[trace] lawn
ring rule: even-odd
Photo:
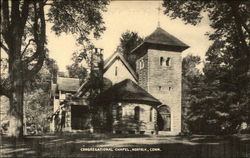
[[[196,135],[188,137],[172,137],[168,136],[126,135],[118,135],[96,134],[89,135],[83,134],[75,134],[73,135],[56,135],[34,136],[26,136],[25,138],[16,140],[3,136],[1,138],[1,153],[0,157],[74,157],[146,157],[168,157],[172,158],[174,157],[178,158],[183,157],[187,158],[191,157],[204,158],[216,157],[239,158],[250,158],[250,135],[219,136],[206,136]],[[99,150],[97,151],[90,151],[92,150]]]

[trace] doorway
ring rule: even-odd
[[[165,105],[163,105],[158,108],[157,120],[158,130],[161,131],[171,131],[171,115],[169,107]]]

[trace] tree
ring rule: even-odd
[[[18,137],[23,135],[23,102],[24,84],[31,79],[38,73],[42,66],[45,58],[46,52],[45,46],[46,44],[46,22],[48,21],[54,24],[52,28],[59,36],[62,32],[71,33],[77,35],[77,40],[80,44],[84,44],[85,41],[89,41],[89,36],[91,35],[98,38],[105,28],[101,12],[106,10],[107,1],[68,1],[64,0],[58,1],[36,0],[37,1],[25,0],[10,0],[12,1],[1,0],[1,41],[0,45],[2,50],[4,50],[8,57],[8,78],[0,83],[5,83],[5,85],[1,84],[1,95],[5,95],[9,97],[10,101],[10,109],[9,113],[10,119],[10,135],[14,137]],[[49,6],[48,19],[45,21],[45,6]]]
[[[183,1],[179,0],[175,1],[171,1],[165,0],[163,4],[165,8],[164,13],[172,18],[180,18],[187,23],[195,25],[199,23],[203,17],[202,12],[207,12],[211,23],[210,25],[214,30],[214,32],[208,34],[211,40],[219,42],[224,40],[224,45],[220,45],[220,49],[226,48],[224,49],[233,49],[228,47],[228,45],[232,45],[234,48],[238,50],[238,54],[241,55],[240,65],[242,66],[241,75],[245,75],[249,72],[250,62],[250,48],[249,44],[250,32],[250,23],[249,25],[250,12],[248,8],[250,7],[250,1],[238,1],[234,0],[228,1],[216,1],[218,0],[212,1]]]
[[[215,30],[211,33],[208,33],[209,38],[214,41],[206,53],[206,59],[205,66],[203,70],[204,74],[204,78],[201,86],[198,90],[202,93],[193,94],[196,99],[192,104],[193,119],[196,114],[196,125],[194,122],[194,127],[197,126],[197,120],[202,127],[204,124],[204,132],[214,131],[218,133],[234,133],[238,131],[242,122],[247,122],[250,124],[249,118],[250,110],[249,94],[250,69],[250,48],[249,41],[250,37],[249,10],[250,5],[249,1],[179,1],[169,1],[165,0],[163,4],[166,14],[173,18],[180,18],[187,23],[195,25],[199,23],[203,17],[202,12],[207,12],[210,22],[210,26]]]
[[[73,63],[70,65],[66,66],[66,67],[68,71],[69,77],[74,78],[78,78],[83,81],[84,80],[85,80],[88,74],[87,73],[87,69],[80,64],[79,61],[79,53],[75,53],[77,52],[73,53],[72,59]]]
[[[53,106],[51,106],[50,93],[48,93],[51,89],[51,81],[55,78],[58,71],[58,67],[54,59],[51,59],[46,56],[45,61],[40,71],[30,80],[25,83],[24,96],[24,106],[25,126],[27,134],[31,134],[33,132],[34,134],[47,132],[49,128],[49,122],[48,118],[52,115],[53,111]]]
[[[142,43],[143,39],[143,38],[138,35],[138,33],[131,31],[126,31],[124,34],[123,32],[120,38],[120,43],[118,47],[117,46],[117,50],[118,50],[123,54],[125,58],[130,55],[129,54],[129,53],[140,44]]]
[[[191,104],[193,101],[195,96],[196,96],[195,92],[199,86],[202,81],[203,77],[203,75],[199,69],[197,67],[201,62],[201,60],[199,56],[187,55],[189,56],[184,57],[182,61],[182,122],[182,132],[187,134],[191,132],[190,129],[189,125],[190,121],[189,119]]]
[[[131,31],[126,31],[124,34],[123,32],[120,38],[120,43],[117,48],[116,51],[118,51],[122,53],[125,58],[130,63],[133,68],[135,68],[135,66],[136,56],[132,55],[130,52],[140,44],[142,43],[143,39],[143,38],[138,35],[138,33]]]

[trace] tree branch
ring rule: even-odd
[[[250,30],[247,26],[246,24],[242,19],[239,12],[239,3],[233,2],[228,2],[228,3],[232,10],[232,13],[235,18],[246,31],[247,32],[249,37],[250,37]]]
[[[29,0],[24,0],[23,7],[22,5],[21,19],[20,28],[21,32],[20,30],[20,36],[23,36],[24,30],[25,25],[28,18],[29,10]]]
[[[37,49],[35,53],[30,57],[24,60],[24,64],[27,64],[31,62],[37,58],[39,57],[39,53],[42,53],[39,50],[39,45],[41,45],[39,37],[38,28],[38,12],[36,2],[33,2],[34,10],[34,21],[33,28],[34,42],[36,43],[37,47]]]
[[[9,13],[9,5],[8,3],[10,2],[6,1],[2,1],[1,12],[1,32],[5,41],[5,42],[9,47],[10,43],[9,33],[10,31],[9,32],[10,27],[10,22],[9,18],[10,20]]]
[[[13,26],[18,24],[19,23],[21,18],[20,15],[19,7],[20,1],[12,0],[11,3],[11,25]]]
[[[38,7],[37,9],[35,5],[35,17],[34,32],[35,41],[37,45],[36,53],[32,56],[36,55],[38,59],[37,62],[31,70],[26,69],[25,72],[24,80],[28,80],[34,77],[40,70],[42,68],[45,57],[45,51],[44,47],[46,40],[45,42],[46,34],[46,28],[44,10],[44,5],[41,3],[43,2],[39,2],[39,9]],[[39,18],[41,23],[40,24],[40,33],[39,35],[37,31],[38,29],[38,18]]]
[[[32,41],[35,42],[35,40],[34,39],[30,39],[28,43],[25,47],[24,50],[23,50],[21,55],[23,56],[26,51],[26,50]]]
[[[8,50],[7,46],[5,46],[0,40],[0,46],[9,56],[9,48]]]

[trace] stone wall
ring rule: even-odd
[[[143,104],[127,103],[122,103],[119,105],[113,105],[112,108],[113,120],[114,118],[113,125],[113,132],[116,133],[127,133],[144,134],[144,133],[148,134],[152,134],[156,132],[157,114],[155,109],[153,107],[152,112],[152,120],[150,120],[150,111],[152,107],[153,106]],[[135,112],[134,110],[136,106],[140,107],[140,117],[139,121],[136,121],[134,118]],[[120,106],[122,107],[122,116],[119,120],[116,116],[117,116],[117,107]]]
[[[147,54],[145,55],[136,61],[136,70],[139,77],[138,81],[139,85],[147,91],[148,91],[148,83],[147,85],[148,79],[148,56]],[[143,66],[144,65],[142,69],[140,66],[140,62],[143,62]]]

